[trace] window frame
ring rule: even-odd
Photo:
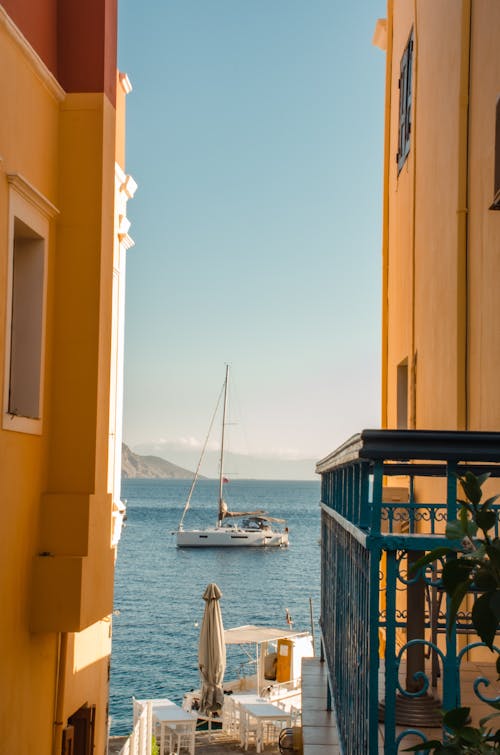
[[[498,211],[500,208],[500,98],[496,102],[495,117],[495,133],[494,156],[494,179],[493,202],[489,209]]]
[[[17,174],[11,174],[7,176],[9,183],[8,249],[5,324],[5,340],[4,379],[2,429],[36,435],[41,435],[43,428],[44,376],[45,371],[47,296],[48,255],[50,229],[50,218],[57,214],[57,209],[24,179]],[[43,269],[40,338],[40,355],[38,395],[38,417],[34,418],[12,413],[10,409],[12,331],[13,314],[14,254],[15,228],[16,218],[38,236],[43,245]]]
[[[412,118],[413,80],[414,44],[414,30],[412,28],[400,62],[400,76],[398,81],[399,93],[398,143],[398,149],[396,157],[397,166],[399,175],[405,163],[410,152],[411,144]]]

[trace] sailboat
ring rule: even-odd
[[[177,530],[175,533],[177,547],[288,547],[288,529],[285,520],[268,516],[265,511],[238,512],[229,511],[224,498],[224,485],[227,481],[224,475],[225,434],[228,393],[229,368],[226,364],[225,379],[198,464]],[[223,402],[219,472],[218,516],[216,525],[202,529],[184,529],[183,524],[199,474],[200,467],[204,456],[210,434],[222,396]]]

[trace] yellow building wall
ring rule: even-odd
[[[0,693],[0,755],[18,752],[20,747],[41,755],[60,752],[61,733],[69,717],[83,704],[96,705],[95,753],[106,752],[108,686],[115,549],[111,545],[112,514],[109,457],[112,339],[113,253],[115,242],[115,158],[124,159],[124,128],[117,124],[116,109],[103,94],[65,94],[24,43],[4,23],[0,23],[0,348],[0,396],[4,397],[8,274],[9,174],[19,174],[59,212],[49,219],[49,232],[42,433],[30,434],[0,428],[0,591],[3,617],[0,626],[0,664],[3,672]]]
[[[391,97],[393,105],[389,114],[390,133],[388,155],[388,182],[391,200],[388,222],[388,236],[390,243],[388,258],[388,273],[386,297],[388,298],[387,317],[387,331],[392,335],[388,342],[387,363],[390,376],[389,380],[395,380],[397,366],[407,358],[411,369],[412,343],[413,339],[412,330],[413,282],[412,267],[413,252],[412,248],[413,228],[413,155],[411,151],[398,180],[396,159],[397,145],[398,113],[397,98],[399,74],[399,61],[408,41],[413,19],[412,13],[413,3],[409,0],[403,0],[398,6],[400,20],[390,28],[396,64],[390,66],[389,80],[392,93]],[[396,393],[392,391],[387,396],[388,427],[397,427],[397,400]]]
[[[459,123],[460,29],[460,4],[453,0],[446,0],[437,4],[419,3],[416,28],[415,125],[413,136],[415,140],[414,159],[416,163],[415,189],[415,297],[414,301],[416,373],[416,427],[431,429],[463,429],[458,414],[458,389],[463,369],[457,349],[457,339],[452,336],[460,328],[458,307],[460,267],[459,263],[458,214],[462,208],[458,206]]]
[[[495,111],[500,92],[500,60],[497,52],[500,35],[500,4],[495,0],[388,0],[387,43],[386,142],[384,193],[384,217],[383,364],[382,415],[385,427],[397,428],[397,366],[408,359],[408,428],[438,430],[500,430],[500,393],[497,388],[500,371],[500,332],[497,300],[500,287],[500,213],[489,209],[493,199],[495,155]],[[400,63],[412,29],[414,36],[414,48],[410,152],[399,176],[396,158],[398,147]],[[421,502],[442,501],[445,497],[444,483],[424,478],[415,480],[415,499]],[[498,482],[488,483],[484,495],[498,493]],[[457,639],[460,647],[472,639],[463,635]]]
[[[496,386],[500,357],[500,330],[496,325],[496,295],[500,282],[499,242],[500,214],[489,210],[493,195],[495,109],[500,90],[500,65],[496,51],[500,24],[500,6],[493,0],[471,3],[467,0],[402,0],[388,3],[388,33],[392,43],[387,61],[391,91],[386,98],[388,105],[385,198],[387,208],[384,264],[387,270],[384,291],[384,381],[382,414],[386,428],[397,428],[397,365],[408,358],[408,426],[423,429],[498,429],[500,422],[500,400]],[[414,35],[411,150],[399,176],[396,161],[398,143],[400,62],[412,28]]]
[[[51,752],[57,636],[48,634],[33,635],[29,629],[32,560],[37,546],[40,493],[46,486],[47,441],[45,436],[0,431],[0,457],[2,465],[0,480],[0,594],[2,598],[2,619],[0,626],[2,681],[0,688],[0,751],[6,754],[18,751],[23,732],[37,731],[40,754]],[[52,202],[57,203],[59,118],[59,100],[35,74],[25,55],[4,26],[0,24],[0,89],[2,102],[0,126],[0,376],[2,398],[4,386],[6,310],[4,293],[7,286],[7,255],[9,189],[6,174],[16,172],[22,174]],[[47,416],[51,407],[47,391],[44,396],[43,415]],[[48,256],[54,254],[53,234]]]
[[[468,379],[469,383],[468,408],[470,429],[500,430],[500,392],[498,388],[500,369],[500,334],[498,304],[500,285],[500,213],[488,209],[492,202],[493,194],[495,154],[495,109],[500,93],[500,61],[498,53],[498,41],[500,33],[500,4],[494,0],[473,3],[472,33],[469,165],[469,245],[468,266],[469,288],[469,340]]]

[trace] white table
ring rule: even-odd
[[[263,703],[269,702],[269,699],[258,695],[257,693],[235,693],[229,696],[235,702],[240,705],[242,704]]]
[[[161,703],[153,703],[152,710],[152,714],[153,722],[158,724],[160,728],[160,755],[165,755],[165,738],[174,736],[177,740],[176,752],[180,749],[180,736],[186,736],[189,741],[189,748],[191,755],[194,755],[195,745],[196,717],[185,711],[181,707],[170,701],[162,699]]]
[[[290,712],[286,711],[271,703],[267,702],[240,702],[239,705],[242,716],[241,737],[241,742],[245,749],[248,749],[248,735],[251,725],[249,719],[254,719],[256,722],[255,734],[256,732],[256,748],[257,754],[261,752],[264,744],[263,729],[266,724],[276,722],[282,722],[284,727],[291,725],[291,716]]]

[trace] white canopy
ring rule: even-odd
[[[280,639],[297,637],[304,634],[304,632],[294,631],[290,629],[281,629],[277,628],[253,625],[246,625],[238,627],[224,630],[225,645],[252,643],[259,643],[273,641]]]

